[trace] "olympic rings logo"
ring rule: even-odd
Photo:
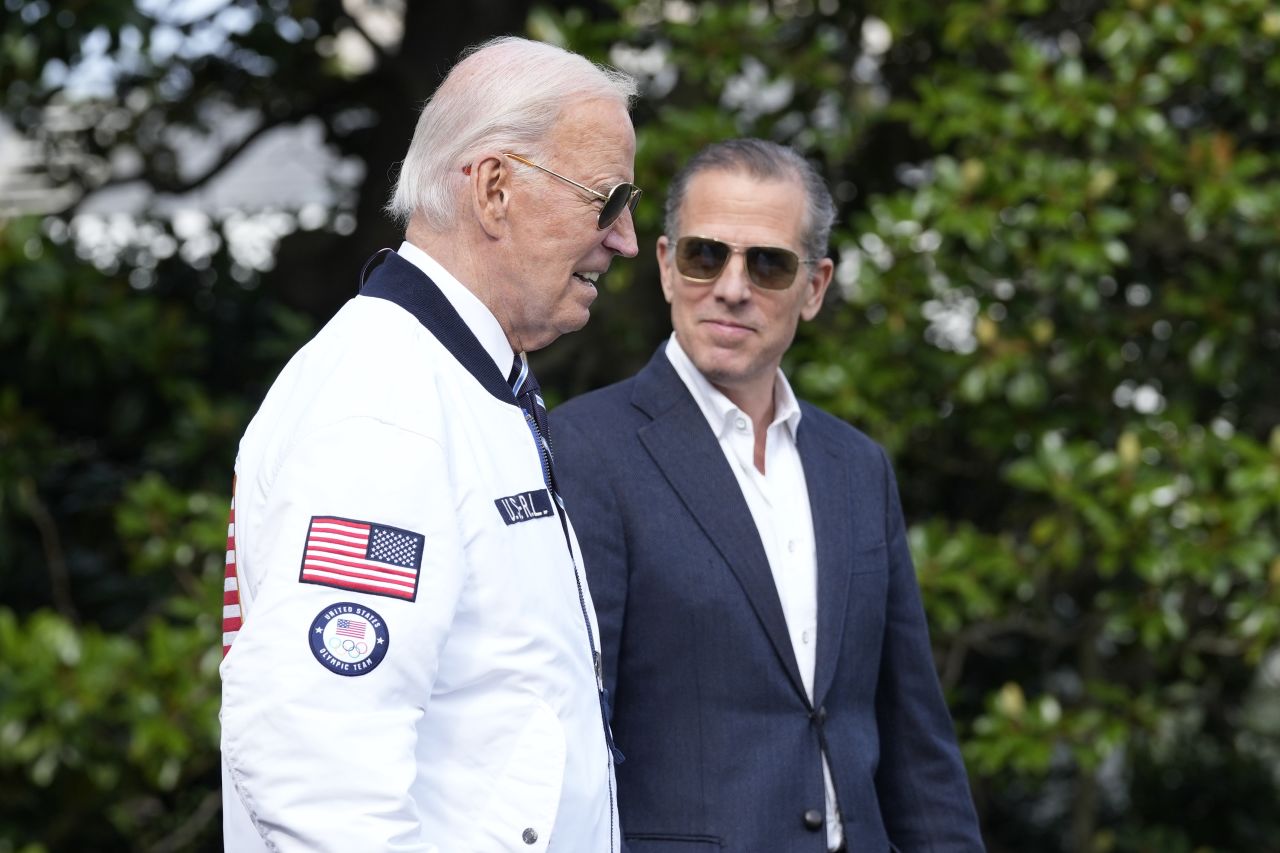
[[[354,661],[362,659],[368,654],[368,646],[365,642],[337,636],[330,636],[327,641],[328,649],[336,656],[344,656]]]

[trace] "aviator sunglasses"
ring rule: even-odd
[[[739,247],[711,238],[696,236],[686,236],[678,239],[675,248],[675,266],[682,276],[694,282],[709,283],[717,279],[733,254],[744,254],[745,268],[750,281],[759,288],[771,290],[785,290],[793,284],[800,264],[814,263],[819,259],[801,258],[790,249],[763,246]]]
[[[515,154],[507,152],[505,156],[544,172],[570,184],[594,196],[603,202],[597,221],[597,229],[602,230],[609,229],[625,210],[634,211],[642,192],[635,184],[623,182],[611,188],[606,195]]]

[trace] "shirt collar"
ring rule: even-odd
[[[513,364],[515,354],[510,345],[505,333],[493,313],[462,283],[422,249],[405,240],[397,251],[400,256],[414,265],[434,282],[480,343],[486,352],[494,361],[505,379]]]
[[[686,386],[708,422],[717,436],[724,436],[738,416],[745,416],[741,409],[711,383],[693,363],[681,346],[674,331],[668,341],[665,351],[668,359]],[[784,423],[794,442],[802,414],[796,396],[780,368],[775,376],[774,391],[775,414],[771,426]]]

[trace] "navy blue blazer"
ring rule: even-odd
[[[951,720],[941,694],[892,469],[882,449],[856,429],[804,402],[797,440],[813,513],[818,568],[818,629],[813,703],[806,696],[765,552],[736,479],[700,409],[660,349],[634,378],[572,400],[551,412],[557,479],[578,536],[596,608],[615,740],[626,760],[616,769],[622,828],[631,853],[827,851],[825,828],[815,819],[825,811],[821,751],[825,743],[849,851],[982,851],[982,840]]]

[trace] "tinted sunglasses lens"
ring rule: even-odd
[[[789,250],[769,247],[753,247],[746,250],[746,257],[748,273],[752,281],[761,288],[778,290],[788,288],[794,281],[799,264],[798,256]]]
[[[598,222],[598,228],[602,230],[608,228],[617,220],[624,210],[629,208],[633,210],[638,199],[639,191],[633,185],[624,183],[616,186],[611,190],[600,211]]]
[[[676,267],[683,276],[692,280],[709,281],[717,277],[727,261],[731,250],[727,245],[718,241],[694,237],[685,237],[678,240],[676,250]]]

